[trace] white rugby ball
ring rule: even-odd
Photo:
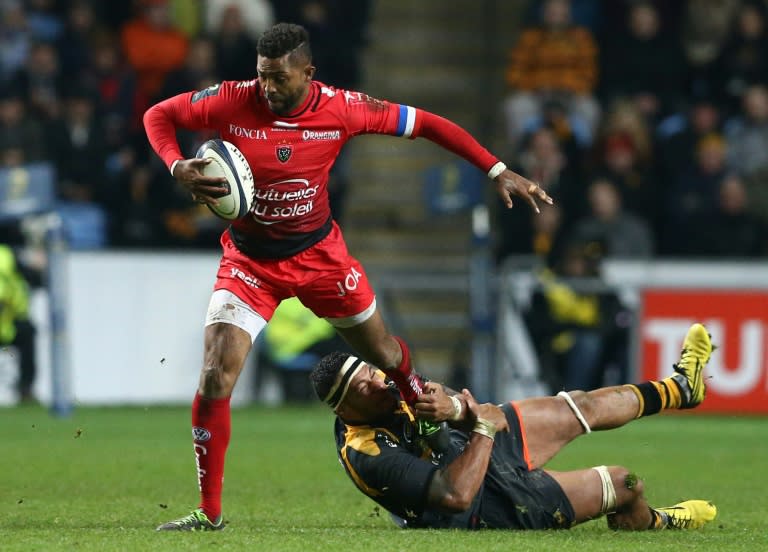
[[[253,203],[255,192],[253,176],[249,164],[239,149],[230,142],[219,139],[213,139],[207,141],[200,146],[196,154],[196,158],[204,159],[208,158],[213,160],[202,169],[203,175],[213,177],[225,177],[229,191],[226,195],[217,198],[219,205],[208,205],[209,209],[217,216],[226,220],[235,220],[247,214]]]

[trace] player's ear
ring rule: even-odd
[[[316,67],[310,64],[309,64],[305,67],[304,72],[306,81],[308,82],[312,80],[316,71]]]

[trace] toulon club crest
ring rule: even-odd
[[[290,158],[292,154],[292,145],[287,143],[283,143],[276,145],[275,150],[277,159],[282,163],[286,163]]]

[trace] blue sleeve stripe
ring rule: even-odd
[[[395,136],[410,137],[413,131],[415,125],[416,111],[413,107],[399,104],[398,124],[395,132]]]

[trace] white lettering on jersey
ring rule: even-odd
[[[302,139],[306,141],[319,140],[341,140],[341,130],[316,131],[306,130],[302,134]]]
[[[251,87],[255,85],[256,83],[256,79],[252,79],[252,80],[238,82],[235,86],[235,89],[239,89]]]
[[[250,129],[238,126],[230,123],[229,126],[229,132],[237,137],[246,138],[257,140],[267,140],[267,134],[265,130],[261,129]]]
[[[321,87],[321,94],[324,94],[330,97],[334,97],[336,93],[335,91],[326,87]]]
[[[299,123],[292,123],[281,121],[275,121],[274,120],[273,125],[277,127],[292,128],[297,128],[299,127]]]
[[[319,190],[319,185],[311,186],[307,179],[288,179],[268,184],[268,189],[256,188],[254,195],[255,200],[250,212],[255,222],[264,225],[270,225],[290,219],[306,215],[312,211],[314,206],[313,201]],[[273,187],[281,184],[299,184],[305,187],[296,189],[274,189]],[[274,220],[266,220],[262,217],[266,217]]]
[[[256,288],[260,287],[260,283],[259,279],[251,275],[245,273],[241,270],[235,267],[231,268],[231,276],[236,277],[240,279],[247,285],[251,287]]]
[[[344,91],[345,100],[348,104],[353,101],[361,101],[363,98],[363,94],[359,92],[354,92]]]

